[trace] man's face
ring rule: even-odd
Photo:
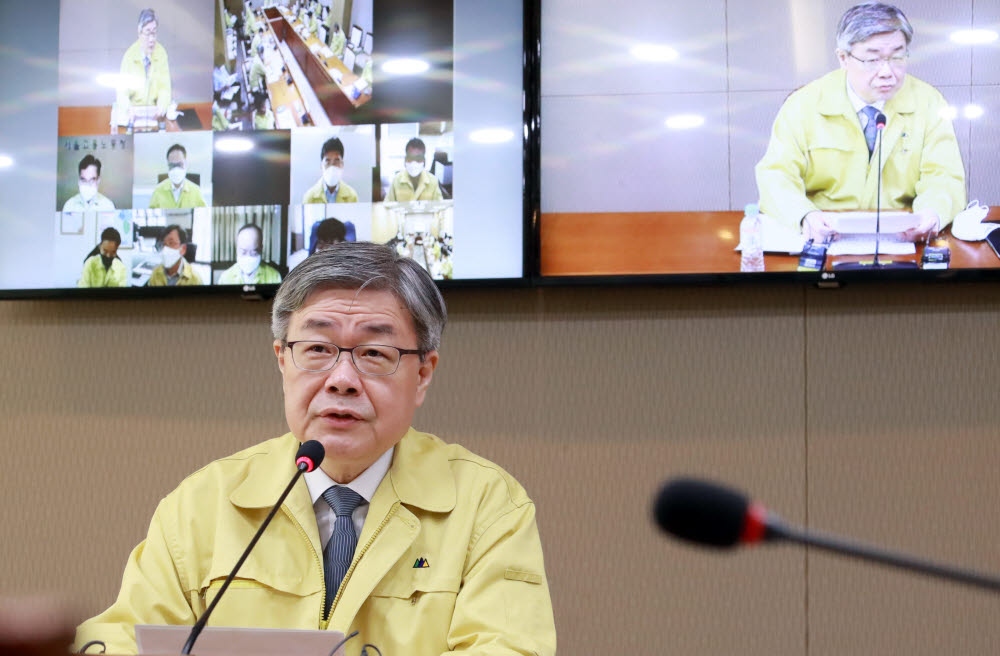
[[[406,163],[417,162],[421,164],[425,164],[425,151],[411,147],[406,149],[405,161]]]
[[[186,253],[186,244],[182,244],[178,232],[175,230],[170,230],[172,231],[163,237],[162,246],[180,250],[182,256]]]
[[[249,228],[238,233],[236,241],[237,256],[255,256],[260,255],[261,249],[261,245],[258,238],[258,233],[255,229]]]
[[[116,242],[109,240],[105,240],[101,242],[99,249],[101,255],[109,258],[113,258],[117,255],[118,245]]]
[[[299,441],[317,440],[324,444],[326,455],[322,468],[337,481],[345,482],[356,477],[403,437],[411,423],[416,408],[422,404],[438,359],[436,350],[425,354],[423,363],[417,355],[402,355],[397,371],[392,375],[376,376],[362,374],[355,368],[348,353],[342,352],[335,366],[328,371],[312,372],[301,370],[293,362],[290,349],[275,340],[274,347],[282,374],[286,418],[289,428]],[[347,348],[363,344],[380,344],[409,349],[417,348],[417,339],[410,314],[391,292],[330,289],[314,292],[290,318],[287,341],[323,341]]]
[[[168,168],[182,168],[186,169],[186,158],[180,150],[173,150],[167,155]]]
[[[324,154],[321,165],[321,167],[324,171],[328,166],[334,166],[343,169],[344,165],[344,161],[342,156],[339,152],[333,151],[329,151]]]
[[[139,38],[144,54],[151,55],[155,47],[157,40],[157,29],[158,25],[156,21],[152,21],[140,27],[138,31]]]
[[[840,66],[846,70],[848,80],[852,88],[865,102],[870,104],[883,100],[890,100],[902,87],[906,73],[906,61],[907,47],[905,37],[901,31],[877,34],[862,42],[854,44],[850,52],[838,51]],[[892,63],[892,57],[903,58],[900,62]],[[862,62],[874,62],[868,64]]]
[[[100,180],[96,165],[91,165],[84,168],[79,174],[79,183],[92,185],[96,188],[99,184]]]

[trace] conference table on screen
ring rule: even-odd
[[[739,225],[744,213],[738,211],[707,211],[699,212],[559,213],[543,213],[540,219],[540,255],[542,276],[686,274],[736,273],[740,271],[740,253],[735,249],[739,242]],[[954,238],[947,227],[932,245],[948,245],[951,250],[950,268],[987,269],[1000,268],[1000,259],[986,242],[966,242]],[[765,272],[793,272],[797,270],[798,255],[767,253],[765,257]],[[827,258],[825,270],[831,270],[835,262],[871,261],[872,255],[862,256],[839,256]],[[880,256],[882,260],[919,262],[924,246],[918,244],[916,253],[911,255]],[[1000,223],[1000,207],[991,207],[985,221]]]
[[[310,86],[331,123],[336,124],[349,124],[353,112],[371,99],[371,93],[362,93],[356,100],[350,97],[350,88],[359,77],[346,67],[336,55],[326,58],[312,51],[311,47],[322,49],[327,45],[311,34],[305,41],[295,28],[300,23],[285,11],[270,7],[265,9],[268,25],[276,40],[285,43],[305,78],[303,82]],[[277,112],[280,106],[294,103],[295,97],[304,103],[301,92],[289,90],[287,83],[281,79],[268,85],[273,110]],[[330,72],[331,68],[339,71],[342,77],[340,82],[335,81]],[[299,112],[292,111],[297,125],[302,125]],[[293,76],[294,87],[298,85]]]
[[[58,111],[58,136],[90,136],[106,134],[125,134],[127,130],[126,126],[117,126],[113,131],[110,126],[112,106],[94,106],[60,107]],[[212,114],[212,102],[180,104],[177,109],[186,115],[192,114],[196,116],[201,125],[200,130],[211,130]],[[165,132],[179,132],[183,130],[177,120],[165,120]]]

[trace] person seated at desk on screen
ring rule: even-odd
[[[162,208],[168,209],[205,207],[206,203],[199,186],[186,177],[187,173],[186,160],[186,150],[181,144],[174,144],[167,150],[168,177],[157,185],[152,192],[149,205],[150,209]]]
[[[252,2],[248,1],[244,9],[244,27],[246,35],[252,35],[256,33],[258,29],[256,14]]]
[[[120,69],[121,79],[117,92],[117,104],[120,111],[128,111],[130,118],[134,117],[134,107],[156,105],[156,116],[164,116],[171,102],[171,81],[167,54],[163,46],[157,42],[158,22],[154,9],[143,9],[140,13],[138,23],[138,40],[127,49],[122,58]]]
[[[333,21],[333,12],[331,11],[328,16],[327,20],[328,32],[328,41],[334,57],[342,60],[346,43],[346,37],[338,22]]]
[[[351,203],[358,202],[358,197],[355,190],[342,180],[344,165],[344,145],[338,137],[333,137],[324,142],[321,148],[321,166],[322,174],[320,180],[305,192],[302,204],[329,203]]]
[[[386,199],[388,201],[441,200],[443,196],[437,179],[425,170],[426,157],[425,159],[426,147],[422,140],[414,137],[406,145],[404,170],[398,172],[390,186]]]
[[[916,242],[942,229],[965,207],[965,178],[963,164],[951,121],[945,114],[948,102],[930,85],[906,73],[913,30],[905,15],[897,8],[877,1],[852,6],[842,17],[837,32],[837,52],[840,68],[790,94],[776,117],[768,149],[755,169],[762,211],[803,232],[806,237],[822,241],[834,232],[834,216],[824,210],[876,210],[879,156],[874,117],[881,111],[888,119],[882,135],[882,209],[913,209],[913,225],[903,236]]]
[[[64,204],[62,212],[108,211],[116,209],[113,202],[97,190],[100,186],[102,162],[91,154],[86,154],[78,164],[78,193],[68,199]]]
[[[255,109],[253,117],[254,125],[254,130],[271,130],[275,129],[275,117],[269,106],[268,96],[260,94],[255,97],[254,102]]]
[[[191,265],[185,258],[187,251],[187,231],[175,224],[165,227],[158,240],[157,249],[161,254],[162,263],[154,269],[146,285],[151,286],[184,286],[203,285],[202,281]]]
[[[125,287],[127,274],[125,266],[117,254],[121,241],[120,233],[115,228],[109,227],[102,232],[98,252],[85,260],[81,276],[78,282],[78,288]]]
[[[213,101],[213,110],[212,127],[213,131],[225,131],[230,129],[230,117],[229,104],[223,99],[221,91],[215,91]]]
[[[236,240],[236,247],[237,263],[225,271],[220,278],[218,284],[224,285],[231,284],[239,285],[250,284],[277,284],[281,282],[281,277],[279,272],[268,264],[262,263],[263,241],[263,231],[258,225],[250,223],[242,226],[238,232]]]
[[[136,624],[191,625],[199,618],[295,470],[295,454],[302,441],[318,440],[326,453],[319,468],[302,476],[242,567],[237,582],[215,608],[210,625],[360,632],[349,653],[356,654],[366,642],[387,656],[438,656],[442,654],[555,656],[556,634],[534,504],[522,486],[499,466],[463,448],[411,427],[416,409],[424,402],[437,364],[447,310],[442,295],[425,269],[384,245],[345,241],[308,257],[286,277],[275,298],[272,313],[273,350],[281,376],[288,433],[209,464],[185,479],[157,505],[145,539],[128,557],[118,598],[106,611],[78,626],[75,647],[100,639],[107,654],[136,653]]]
[[[252,53],[257,52],[258,47],[264,45],[264,30],[263,26],[258,26],[257,31],[255,32],[251,42],[251,47],[250,52]]]
[[[252,60],[248,78],[248,82],[251,92],[256,93],[262,93],[265,89],[267,77],[267,69],[263,60],[265,47],[261,44],[257,48],[254,56]]]

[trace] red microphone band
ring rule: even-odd
[[[305,472],[312,472],[315,468],[315,464],[312,459],[306,456],[300,456],[295,462],[298,469],[300,465],[304,463],[306,464]]]
[[[766,533],[766,528],[768,511],[762,504],[755,502],[751,502],[748,506],[742,531],[740,537],[740,542],[745,543],[755,543],[763,541]]]

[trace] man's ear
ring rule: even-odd
[[[842,69],[846,69],[847,65],[848,54],[844,50],[837,49],[836,52],[839,64]]]
[[[278,363],[279,369],[284,375],[285,367],[285,356],[288,350],[282,348],[282,342],[276,339],[273,343],[275,353]]]
[[[418,407],[422,404],[430,384],[439,359],[438,353],[435,349],[426,353],[421,361],[417,371],[416,404]]]

